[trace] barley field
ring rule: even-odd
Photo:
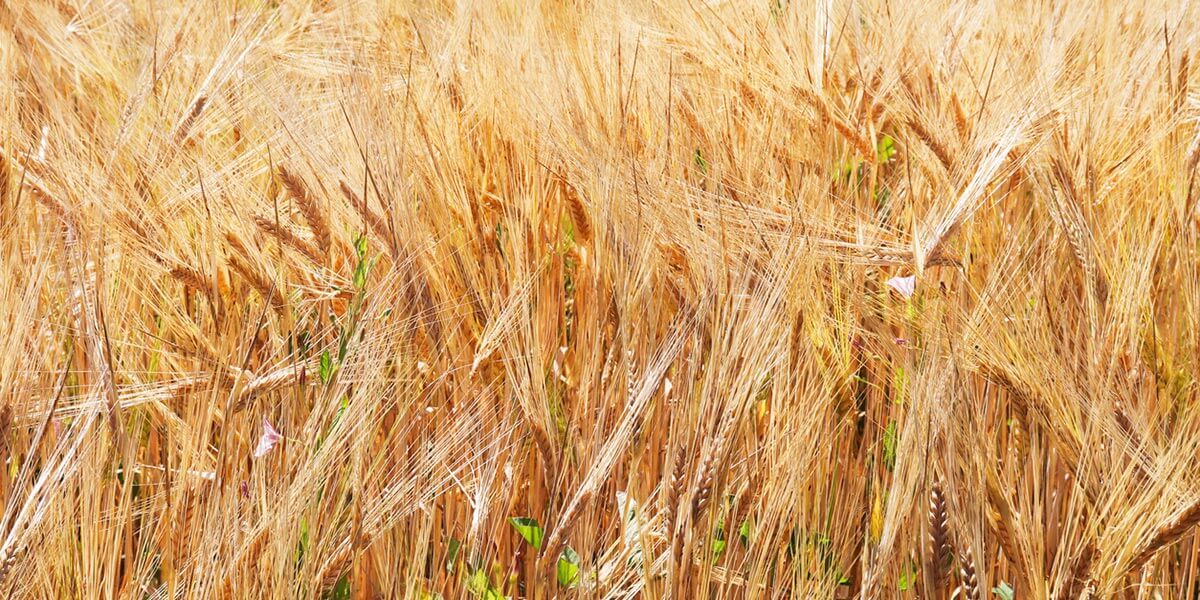
[[[1200,599],[1200,92],[1194,84],[1200,12],[1196,2],[940,0],[0,0],[0,596],[8,598],[634,599]]]

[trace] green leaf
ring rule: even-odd
[[[509,519],[510,524],[514,527],[524,540],[536,549],[540,550],[543,538],[543,530],[537,520],[527,517],[515,517]]]
[[[747,518],[740,524],[738,531],[739,538],[744,546],[748,545],[752,527],[751,519]]]
[[[887,211],[891,195],[891,191],[889,187],[885,185],[876,190],[875,198],[878,208],[883,211]]]
[[[707,174],[708,168],[708,163],[701,152],[700,148],[696,148],[694,154],[694,162],[697,167],[703,174]]]
[[[903,405],[905,398],[905,392],[908,388],[907,383],[907,376],[905,370],[901,367],[896,367],[894,372],[892,385],[894,394],[894,402],[898,405]]]
[[[715,563],[727,548],[727,542],[723,539],[713,539],[711,547],[713,554],[713,562]]]
[[[323,597],[329,600],[349,600],[351,597],[351,587],[348,578],[348,574],[343,574],[337,581],[333,589]]]
[[[348,396],[342,396],[338,410],[328,429],[318,437],[316,445],[315,451],[319,451],[329,434],[333,432],[337,427],[348,408],[349,401]]]
[[[897,430],[897,425],[895,421],[889,421],[884,433],[883,442],[883,462],[888,471],[893,470],[896,462]]]
[[[331,425],[330,430],[331,431],[335,428],[343,417],[348,407],[349,399],[348,401],[348,396],[343,396],[339,405],[339,408]]]
[[[461,548],[461,541],[456,538],[451,538],[448,543],[447,559],[447,563],[446,567],[448,572],[453,572],[458,555]]]
[[[323,384],[327,384],[332,376],[333,368],[333,362],[328,350],[322,352],[320,359],[319,374],[319,378]]]
[[[360,234],[355,240],[354,247],[355,245],[356,254],[360,262],[366,255],[368,247],[368,242],[365,234]]]
[[[835,177],[835,182],[839,182],[848,184],[853,183],[856,185],[861,185],[863,177],[863,164],[859,161],[855,159],[852,159],[842,162],[839,170],[840,178]]]
[[[578,578],[580,559],[576,552],[568,545],[559,558],[557,564],[557,580],[560,586],[570,588],[575,586]]]
[[[353,280],[355,288],[361,290],[365,287],[367,273],[370,267],[370,262],[367,257],[368,249],[368,244],[366,234],[356,237],[354,244],[356,254],[358,259],[353,276]]]
[[[340,336],[337,360],[340,362],[344,362],[348,351],[348,343],[352,334],[352,332],[343,331]]]
[[[353,276],[353,283],[356,289],[361,290],[365,288],[367,273],[371,262],[365,259],[361,259],[357,264]]]
[[[727,548],[727,544],[724,526],[724,514],[719,518],[714,532],[713,539],[711,543],[711,548],[713,555],[712,560],[714,565]]]
[[[299,563],[304,557],[307,551],[309,542],[308,527],[307,519],[302,518],[299,525],[300,529],[300,534],[297,549],[296,562]]]
[[[307,356],[310,347],[311,337],[310,332],[306,330],[300,332],[295,336],[298,353],[302,356]]]
[[[1014,588],[1006,582],[1001,582],[1000,584],[992,589],[992,593],[1004,600],[1014,600],[1015,596]]]
[[[905,591],[913,588],[917,580],[917,570],[915,566],[910,563],[906,569],[902,570],[898,582],[898,589],[901,591]]]
[[[473,596],[481,598],[484,600],[505,600],[504,596],[491,583],[486,573],[483,569],[477,569],[467,578],[467,589]]]
[[[476,569],[468,578],[466,584],[468,591],[477,596],[481,596],[486,593],[491,591],[491,586],[486,573],[483,569]]]
[[[889,162],[896,152],[895,143],[894,139],[888,135],[884,135],[877,144],[877,162],[881,164]]]
[[[491,583],[486,573],[483,569],[477,569],[471,574],[467,580],[467,586],[468,590],[473,596],[487,600],[505,600],[504,596]]]

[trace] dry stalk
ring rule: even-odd
[[[1061,598],[1077,598],[1082,596],[1085,590],[1091,583],[1090,571],[1096,555],[1096,547],[1095,542],[1089,541],[1082,551],[1077,559],[1067,582],[1067,593]]]

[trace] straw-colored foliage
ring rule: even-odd
[[[0,0],[0,596],[27,598],[1001,598],[1195,598],[1200,585],[1200,211],[1200,106],[1194,81],[1200,9],[1191,1],[1124,2],[727,0],[384,1],[377,0]]]

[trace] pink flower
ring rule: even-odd
[[[893,277],[885,283],[905,298],[911,298],[915,291],[915,276],[909,276],[905,277]]]
[[[253,455],[254,458],[260,458],[271,452],[278,442],[282,440],[283,436],[274,428],[264,416],[262,422],[263,432]]]

